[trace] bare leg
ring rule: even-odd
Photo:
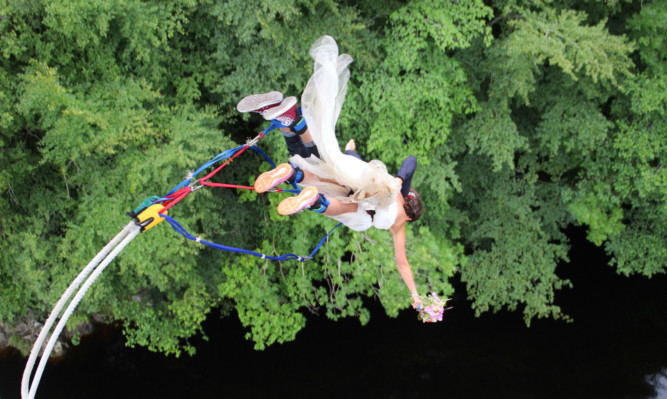
[[[327,208],[324,214],[328,216],[335,216],[346,213],[352,213],[357,212],[358,204],[354,203],[344,203],[334,198],[327,198],[330,203]]]
[[[330,203],[327,208],[324,214],[328,216],[336,216],[345,213],[350,213],[357,212],[358,206],[356,203],[344,203],[337,199],[336,198],[326,197]],[[308,171],[302,170],[304,175],[303,180],[299,183],[305,186],[309,185],[309,183],[317,182],[317,181],[330,183],[340,185],[336,182],[331,180],[325,179],[321,179],[316,175]]]
[[[358,206],[356,203],[344,203],[334,198],[327,198],[330,202],[324,214],[328,216],[335,216],[346,213],[352,213],[357,212]],[[318,176],[310,172],[303,170],[304,176],[300,184],[308,185],[309,182],[314,182],[318,181],[341,185],[337,182],[332,180],[318,178]],[[313,140],[308,128],[304,132],[299,135],[303,143],[308,147],[313,141]],[[280,128],[280,131],[287,133],[292,131],[288,128]],[[354,143],[351,139],[352,145],[354,149]]]
[[[324,182],[337,185],[343,187],[342,185],[341,185],[337,182],[333,180],[325,179],[323,179],[316,175],[308,171],[304,170],[302,170],[303,174],[303,178],[299,183],[303,185],[303,186],[307,186],[315,182]]]

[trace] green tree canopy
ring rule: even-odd
[[[666,69],[667,5],[664,1],[418,1],[345,2],[332,0],[268,1],[181,0],[177,1],[101,0],[78,1],[4,0],[0,8],[0,323],[10,327],[27,319],[43,319],[74,276],[128,221],[124,214],[152,195],[163,195],[191,170],[263,129],[259,116],[237,114],[234,104],[246,94],[276,90],[299,96],[313,68],[307,49],[319,36],[330,34],[354,60],[349,89],[337,128],[341,143],[355,137],[363,157],[382,159],[394,172],[407,155],[417,155],[420,166],[413,182],[424,198],[425,216],[408,229],[408,256],[421,291],[452,295],[451,277],[460,275],[477,312],[520,309],[528,323],[535,317],[565,317],[554,300],[555,291],[571,284],[556,274],[557,263],[568,260],[567,226],[586,225],[590,241],[605,247],[620,274],[664,274],[667,263],[667,156]],[[195,350],[186,343],[214,308],[224,317],[235,311],[258,348],[292,339],[305,325],[305,311],[335,319],[352,316],[364,323],[371,317],[362,300],[375,297],[391,316],[410,306],[409,296],[396,270],[389,232],[374,230],[362,233],[339,229],[311,262],[277,262],[215,251],[182,239],[164,224],[137,238],[94,285],[69,324],[70,331],[93,315],[108,321],[122,321],[130,345],[142,345],[169,354]],[[208,240],[267,253],[308,253],[336,222],[312,213],[283,218],[273,210],[283,196],[215,189],[191,194],[171,212],[186,228]],[[259,156],[245,154],[216,178],[245,185],[268,167]],[[261,144],[275,161],[288,158],[279,134],[266,137]]]

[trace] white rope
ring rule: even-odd
[[[62,295],[49,316],[32,348],[23,376],[21,388],[21,392],[22,398],[27,398],[29,390],[29,379],[33,369],[37,357],[47,336],[51,330],[52,326],[69,299],[77,288],[90,273],[127,234],[134,223],[131,222],[99,252],[72,282],[65,292]]]
[[[45,366],[58,338],[68,319],[88,289],[113,259],[140,233],[141,227],[131,222],[101,250],[72,282],[55,306],[44,325],[32,349],[23,374],[21,389],[21,395],[23,399],[33,399],[36,393]],[[83,286],[79,289],[67,308],[53,332],[41,357],[39,365],[31,384],[30,379],[37,356],[54,322],[69,299],[85,278],[86,280]],[[94,273],[88,276],[94,268]]]

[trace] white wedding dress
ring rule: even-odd
[[[388,229],[393,225],[398,213],[396,198],[402,188],[399,180],[390,175],[382,162],[375,160],[368,163],[341,152],[335,133],[335,126],[346,94],[349,75],[348,65],[352,62],[352,58],[346,54],[339,55],[337,44],[331,36],[323,36],[315,42],[311,48],[310,53],[314,60],[314,71],[302,95],[301,102],[302,112],[313,140],[320,154],[320,160],[313,156],[306,159],[296,155],[289,160],[294,164],[312,173],[321,179],[332,180],[339,184],[335,184],[319,181],[305,181],[302,185],[315,185],[323,195],[348,203],[352,202],[359,204],[357,212],[344,214],[332,217],[354,230],[362,231],[372,227]],[[375,210],[375,214],[372,218],[366,211]]]

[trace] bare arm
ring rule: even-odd
[[[422,304],[422,302],[418,295],[416,285],[414,281],[412,271],[406,256],[405,245],[406,234],[404,225],[394,231],[392,231],[393,235],[395,254],[396,261],[398,270],[403,280],[410,291],[413,302],[412,306],[416,309]]]

